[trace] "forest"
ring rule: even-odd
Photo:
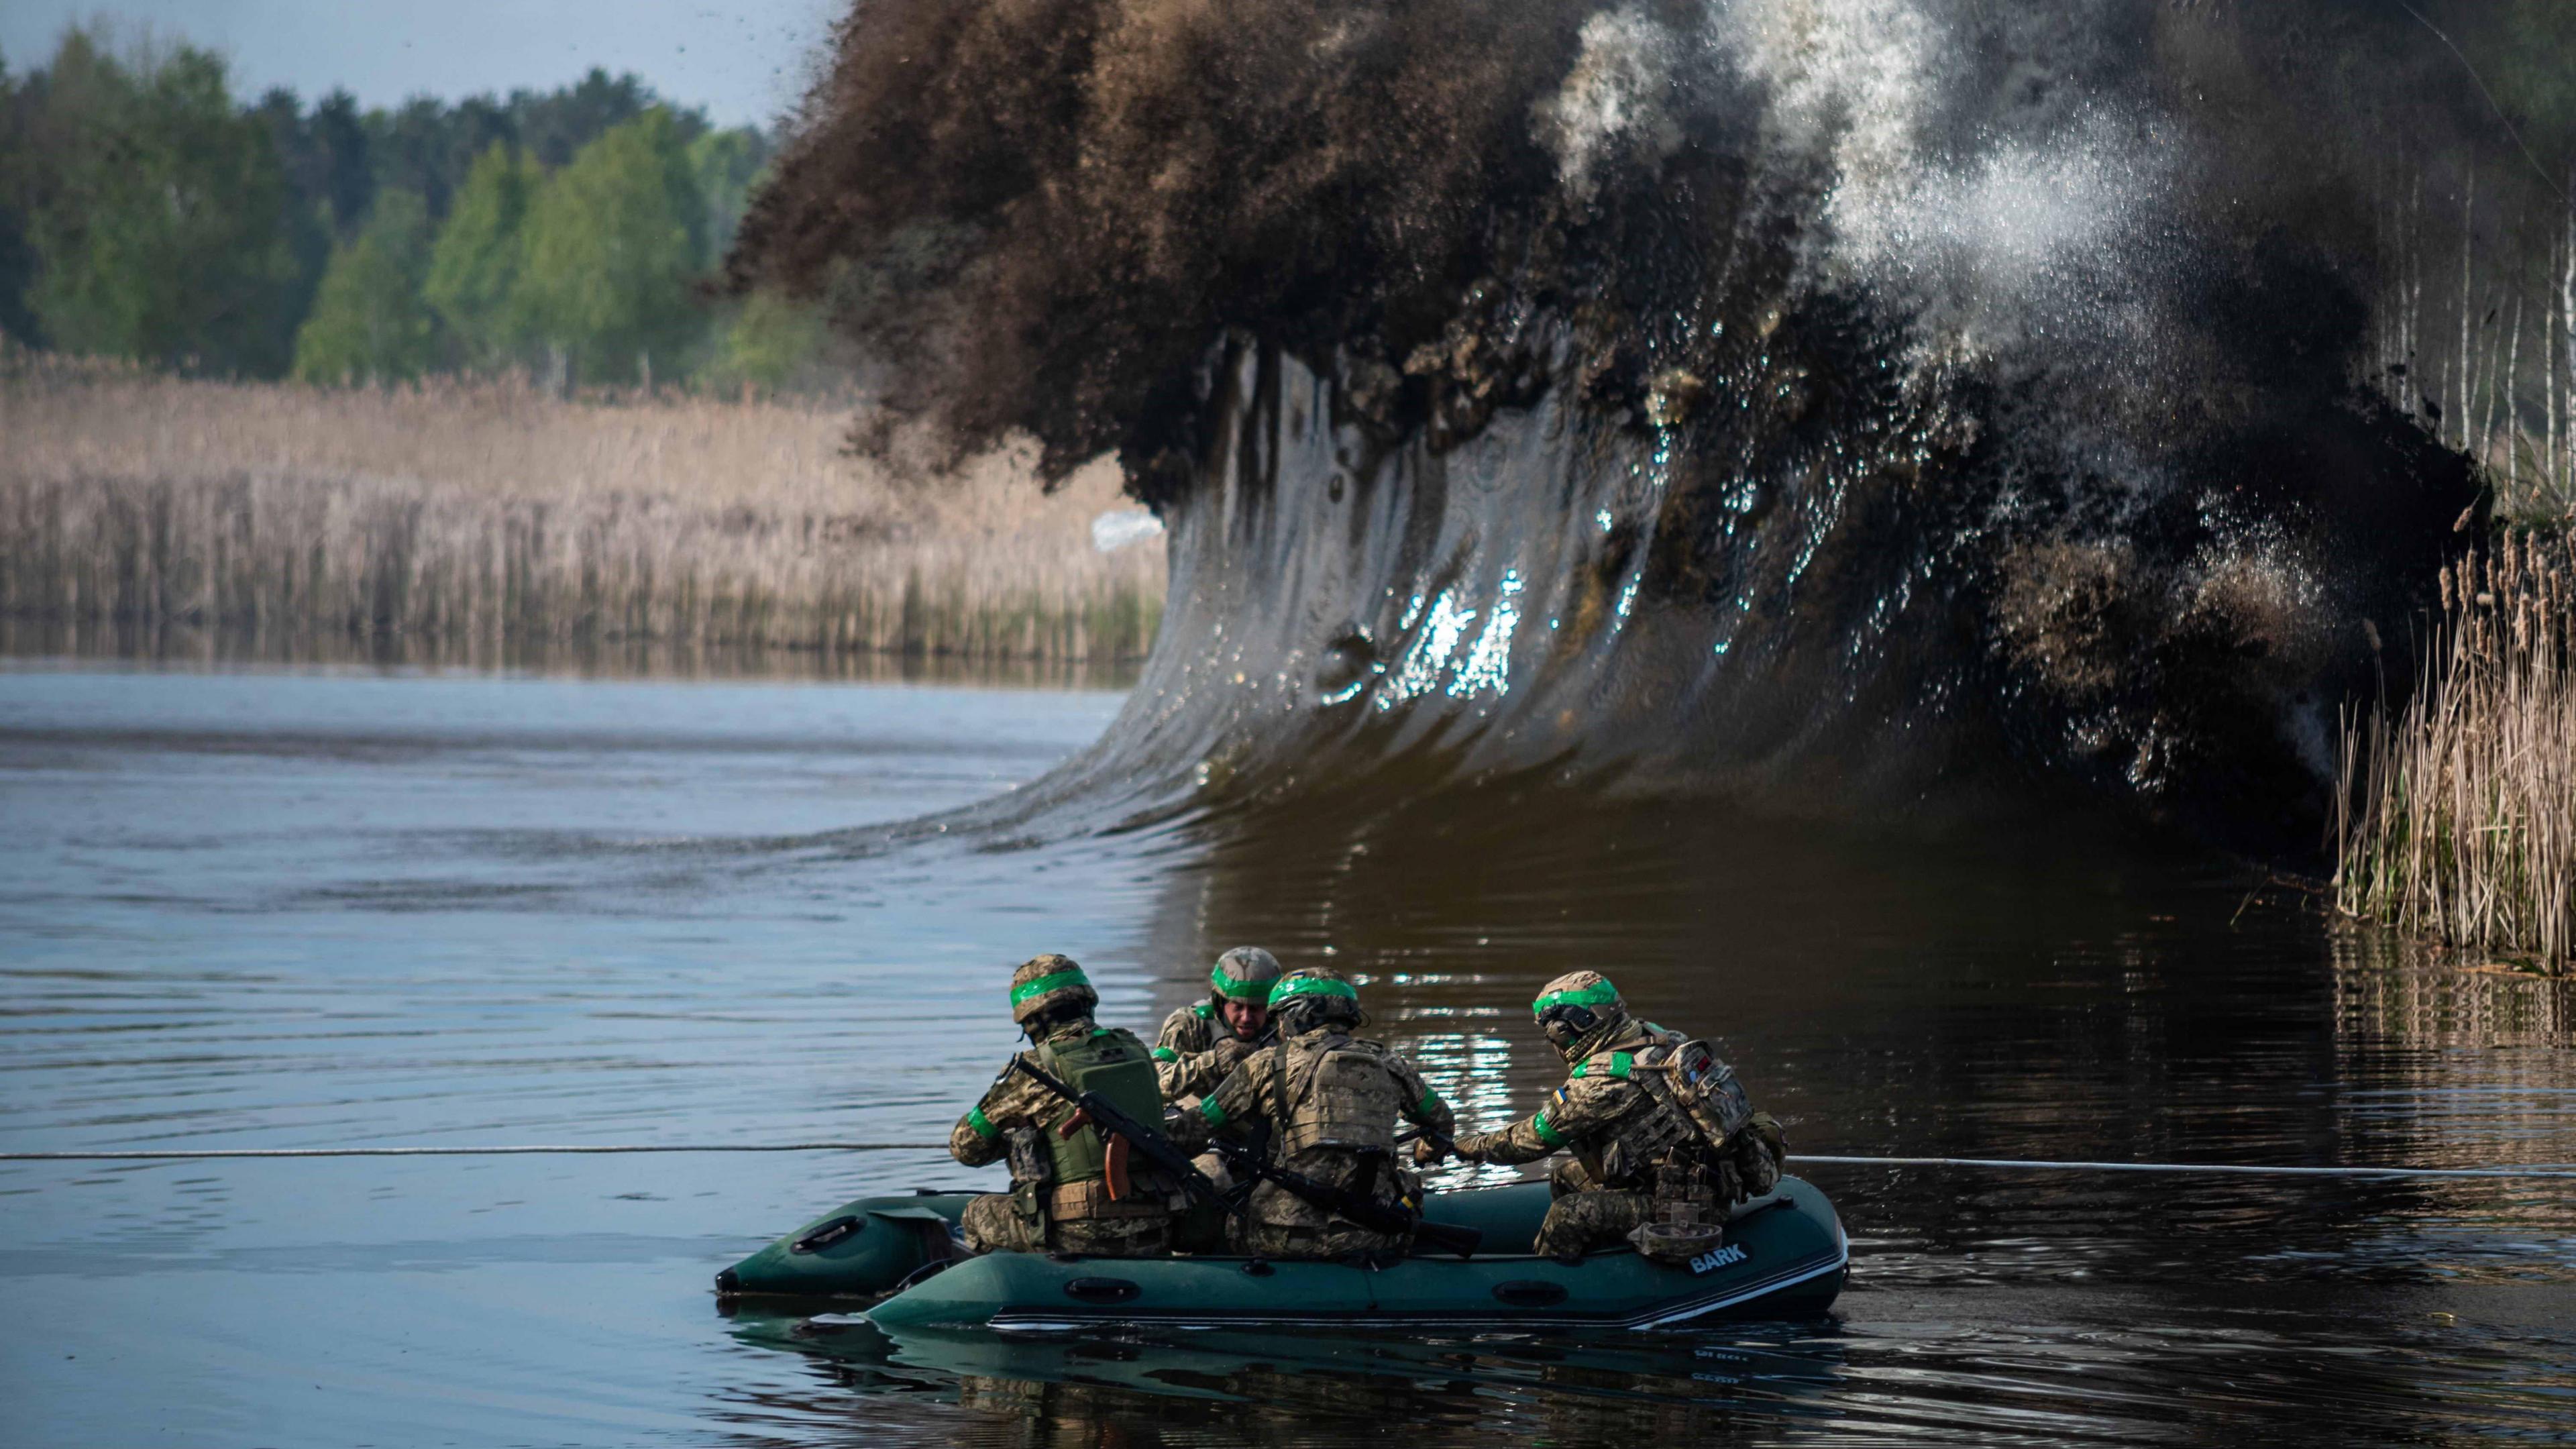
[[[820,326],[767,296],[717,304],[701,294],[774,147],[755,127],[718,128],[701,111],[667,102],[639,77],[595,70],[563,88],[365,109],[339,89],[311,103],[282,88],[248,100],[235,94],[222,56],[188,44],[127,43],[100,29],[71,29],[43,65],[21,71],[0,56],[0,329],[23,345],[213,378],[346,383],[522,369],[551,386],[686,380],[720,388],[781,386],[810,364]]]

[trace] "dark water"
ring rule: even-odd
[[[1109,725],[1116,694],[872,684],[599,681],[433,674],[124,672],[16,666],[0,678],[0,1143],[18,1147],[938,1137],[1008,1049],[1001,985],[1010,962],[1052,948],[1084,960],[1115,1018],[1141,1024],[1189,995],[1213,951],[1245,939],[1358,972],[1379,1027],[1486,1123],[1554,1080],[1517,1004],[1559,970],[1603,966],[1657,1018],[1724,1037],[1758,1095],[1811,1151],[2415,1164],[2576,1160],[2576,990],[2425,964],[2327,924],[2223,863],[2061,826],[1894,838],[1645,802],[1609,809],[1496,784],[1425,797],[1372,789],[1113,831],[912,821],[1037,777]],[[53,1445],[1185,1443],[1375,1441],[1568,1443],[1666,1433],[1739,1442],[2562,1442],[2576,1437],[2576,1198],[2563,1183],[2315,1183],[1813,1169],[1854,1233],[1855,1278],[1831,1320],[1602,1341],[1241,1338],[1059,1343],[878,1342],[865,1327],[719,1317],[709,1275],[781,1229],[860,1192],[995,1179],[914,1154],[0,1166],[0,1442]]]

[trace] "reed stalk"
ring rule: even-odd
[[[2467,556],[2442,576],[2443,614],[2410,701],[2393,713],[2383,706],[2346,720],[2341,751],[2336,903],[2347,914],[2479,952],[2527,957],[2547,969],[2564,972],[2576,958],[2576,537],[2521,530]]]
[[[512,379],[349,389],[234,384],[20,361],[0,381],[0,619],[26,625],[154,630],[174,625],[247,631],[322,655],[343,641],[398,639],[450,655],[534,642],[633,642],[1058,661],[1141,657],[1158,625],[1165,573],[1159,541],[1103,555],[1090,544],[1089,523],[1102,510],[1125,506],[1115,468],[1097,466],[1048,496],[1018,452],[978,458],[944,477],[916,482],[846,453],[847,407],[638,390],[613,400],[562,401]]]

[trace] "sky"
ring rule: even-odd
[[[577,79],[592,66],[636,73],[669,101],[704,108],[718,125],[768,124],[800,97],[844,0],[341,0],[0,0],[0,52],[14,72],[42,65],[68,24],[96,19],[168,40],[183,39],[228,55],[236,94],[246,99],[281,84],[311,99],[343,86],[367,106],[388,106],[420,93],[447,99],[519,88],[550,89]]]

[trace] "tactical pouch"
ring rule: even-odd
[[[1754,1117],[1747,1095],[1730,1066],[1717,1058],[1705,1041],[1689,1040],[1661,1055],[1659,1060],[1636,1063],[1636,1078],[1659,1100],[1689,1117],[1711,1148],[1720,1148]]]
[[[1678,1153],[1657,1166],[1652,1202],[1653,1216],[1629,1234],[1629,1242],[1643,1255],[1662,1264],[1682,1265],[1723,1245],[1724,1223],[1712,1221],[1717,1207],[1717,1190],[1706,1170]]]
[[[1013,1183],[1011,1194],[1015,1215],[1032,1224],[1041,1223],[1045,1217],[1045,1205],[1052,1176],[1052,1158],[1042,1135],[1037,1129],[1024,1126],[1010,1129],[1006,1132],[1007,1160]]]

